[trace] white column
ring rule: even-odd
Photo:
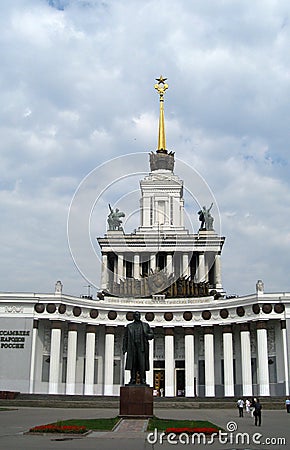
[[[260,321],[257,324],[257,340],[258,362],[258,374],[259,396],[269,396],[270,394],[269,380],[268,359],[267,336],[267,327],[266,322]]]
[[[133,274],[134,272],[134,277],[135,279],[139,279],[140,277],[140,254],[134,254],[134,270]]]
[[[113,262],[113,279],[116,284],[118,281],[118,260],[117,255],[114,255]]]
[[[171,397],[175,396],[174,375],[175,370],[174,351],[174,328],[165,328],[165,397]]]
[[[105,252],[102,256],[102,268],[101,281],[101,285],[102,289],[106,289],[108,284],[108,257],[106,253]]]
[[[170,208],[169,197],[167,201],[165,201],[165,213],[164,224],[168,226],[169,224],[170,226]]]
[[[59,379],[60,357],[61,333],[61,329],[62,323],[59,321],[53,321],[52,324],[51,334],[50,357],[49,380],[49,385],[48,394],[58,394]]]
[[[176,227],[180,227],[181,225],[181,213],[180,204],[179,200],[175,197],[174,196],[173,205],[173,225]]]
[[[185,328],[185,397],[195,397],[194,382],[194,345],[194,327]]]
[[[154,273],[156,269],[156,254],[154,253],[155,254],[151,254],[150,259],[150,274],[152,274],[152,270]]]
[[[147,373],[146,380],[147,384],[149,384],[152,388],[154,385],[154,369],[153,371],[154,363],[154,340],[150,340],[149,343],[149,370]]]
[[[119,280],[124,278],[124,258],[123,254],[118,254],[117,272],[117,282],[119,282]]]
[[[108,396],[113,395],[113,380],[114,358],[114,327],[106,326],[105,345],[105,358],[104,365],[105,363],[104,380],[104,395]]]
[[[208,259],[208,255],[204,255],[204,281],[207,282],[209,281],[209,271],[208,266],[209,268]]]
[[[190,275],[189,264],[189,257],[188,253],[184,253],[182,256],[182,275],[186,277]]]
[[[95,359],[95,340],[96,326],[92,325],[86,325],[86,337],[85,370],[85,376],[84,395],[94,395],[94,381]]]
[[[215,265],[214,269],[215,279],[215,288],[217,289],[221,289],[222,287],[221,267],[221,257],[218,253],[215,257]]]
[[[142,210],[141,215],[142,219],[141,224],[142,227],[150,227],[150,197],[143,197],[143,201],[141,206]]]
[[[38,327],[39,323],[38,320],[33,320],[32,342],[31,354],[30,369],[29,389],[29,393],[33,393],[34,391],[34,386],[35,368],[36,348],[36,344],[38,333]]]
[[[169,275],[173,273],[173,255],[169,253],[168,253],[166,257],[167,259],[166,263],[167,267],[167,274]]]
[[[204,282],[205,280],[205,257],[204,253],[199,253],[199,257],[198,274],[198,281],[200,282]]]
[[[248,397],[252,397],[253,393],[252,382],[251,357],[250,329],[248,323],[240,324],[241,356],[242,381],[243,391],[243,396]]]
[[[282,339],[283,345],[284,367],[285,375],[285,395],[288,396],[289,396],[289,381],[288,362],[288,357],[287,344],[287,340],[286,321],[282,319],[281,324]]]
[[[184,225],[184,201],[182,198],[180,201],[180,226],[183,227]]]
[[[77,324],[73,323],[69,323],[68,328],[68,338],[67,357],[67,361],[66,384],[66,394],[71,395],[75,395],[76,368],[77,346]]]
[[[204,337],[204,344],[205,366],[205,397],[215,397],[215,384],[214,361],[214,344],[213,327],[206,327]]]
[[[233,349],[232,330],[230,325],[223,327],[223,347],[224,369],[224,393],[225,397],[234,397],[234,383],[233,360]]]

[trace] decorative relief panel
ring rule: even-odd
[[[44,330],[44,334],[43,349],[43,353],[46,354],[50,354],[50,347],[51,335],[51,331],[50,327],[45,327]]]
[[[63,353],[66,354],[67,354],[68,340],[68,330],[66,329],[67,330],[63,330]]]
[[[120,327],[118,327],[115,331],[114,348],[114,356],[121,356],[122,354],[122,342],[123,334]]]
[[[251,355],[256,354],[256,332],[255,330],[251,330],[250,333],[250,337],[251,351]]]
[[[97,356],[99,353],[99,347],[100,337],[100,333],[98,329],[95,334],[95,355]]]
[[[174,358],[177,359],[184,359],[185,357],[185,342],[184,337],[183,335],[179,333],[175,333],[174,338]]]
[[[267,334],[268,354],[271,355],[275,355],[276,351],[275,340],[275,330],[272,326],[268,328]]]
[[[8,306],[5,306],[5,313],[12,313],[16,314],[19,313],[23,313],[24,311],[24,310],[23,306],[10,305],[6,305]]]
[[[204,336],[201,332],[198,336],[198,352],[199,356],[204,356]]]
[[[154,339],[154,358],[163,360],[164,358],[165,360],[164,347],[164,335],[159,334],[155,334]]]

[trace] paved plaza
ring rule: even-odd
[[[213,443],[195,443],[179,442],[178,438],[173,436],[170,444],[164,436],[153,434],[148,436],[148,432],[142,431],[142,425],[135,431],[132,425],[128,427],[124,426],[115,432],[93,432],[85,437],[58,435],[30,435],[24,434],[30,427],[66,419],[81,418],[114,417],[119,414],[117,409],[78,409],[56,408],[27,408],[20,407],[7,411],[0,411],[0,449],[27,450],[69,449],[88,450],[93,449],[112,450],[116,449],[137,450],[157,450],[175,448],[188,448],[186,447],[224,450],[243,449],[255,450],[260,448],[267,449],[288,449],[290,444],[290,415],[283,410],[263,410],[261,427],[255,427],[253,418],[246,413],[243,418],[239,418],[237,408],[212,410],[204,409],[200,410],[182,409],[161,409],[155,408],[154,414],[161,418],[209,420],[227,430],[227,426],[233,430],[237,427],[237,431],[229,432],[227,436],[223,436],[221,443],[217,437]],[[248,433],[250,441],[236,442],[238,432]],[[284,442],[278,441],[279,438],[284,438]]]

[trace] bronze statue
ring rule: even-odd
[[[204,230],[211,231],[213,230],[213,223],[214,219],[211,214],[210,211],[213,205],[213,202],[208,210],[204,205],[203,207],[199,212],[198,210],[199,219],[201,223],[200,228],[200,230]]]
[[[110,213],[108,216],[107,222],[108,222],[109,231],[113,231],[115,230],[122,231],[123,227],[122,229],[121,223],[122,225],[122,220],[120,220],[121,217],[125,217],[125,214],[122,212],[117,208],[116,207],[115,212],[112,208],[110,204],[109,205]]]
[[[127,353],[125,369],[131,371],[131,376],[129,385],[136,385],[137,373],[139,373],[140,379],[140,384],[146,385],[146,373],[149,369],[149,345],[148,341],[154,338],[153,331],[147,323],[141,321],[141,316],[139,311],[135,311],[133,315],[134,321],[126,326],[123,342],[123,354]]]

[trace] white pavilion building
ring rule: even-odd
[[[129,373],[125,372],[122,351],[123,333],[135,310],[140,310],[142,320],[147,321],[154,331],[154,340],[150,342],[150,370],[147,374],[147,381],[158,393],[162,392],[167,397],[184,396],[189,397],[278,396],[289,395],[290,293],[265,293],[262,281],[257,281],[255,293],[242,297],[227,298],[223,289],[221,271],[221,255],[225,238],[215,232],[209,208],[204,210],[200,230],[193,234],[184,225],[183,181],[174,172],[174,154],[166,150],[163,103],[167,86],[166,79],[160,77],[155,85],[160,97],[160,111],[158,149],[150,154],[150,172],[140,182],[140,225],[134,233],[126,234],[118,222],[118,216],[114,210],[106,234],[98,239],[102,254],[102,289],[96,300],[89,296],[75,297],[64,294],[61,282],[57,282],[53,294],[0,293],[0,391],[16,391],[32,393],[102,395],[106,396],[119,395],[120,386],[129,379]]]

